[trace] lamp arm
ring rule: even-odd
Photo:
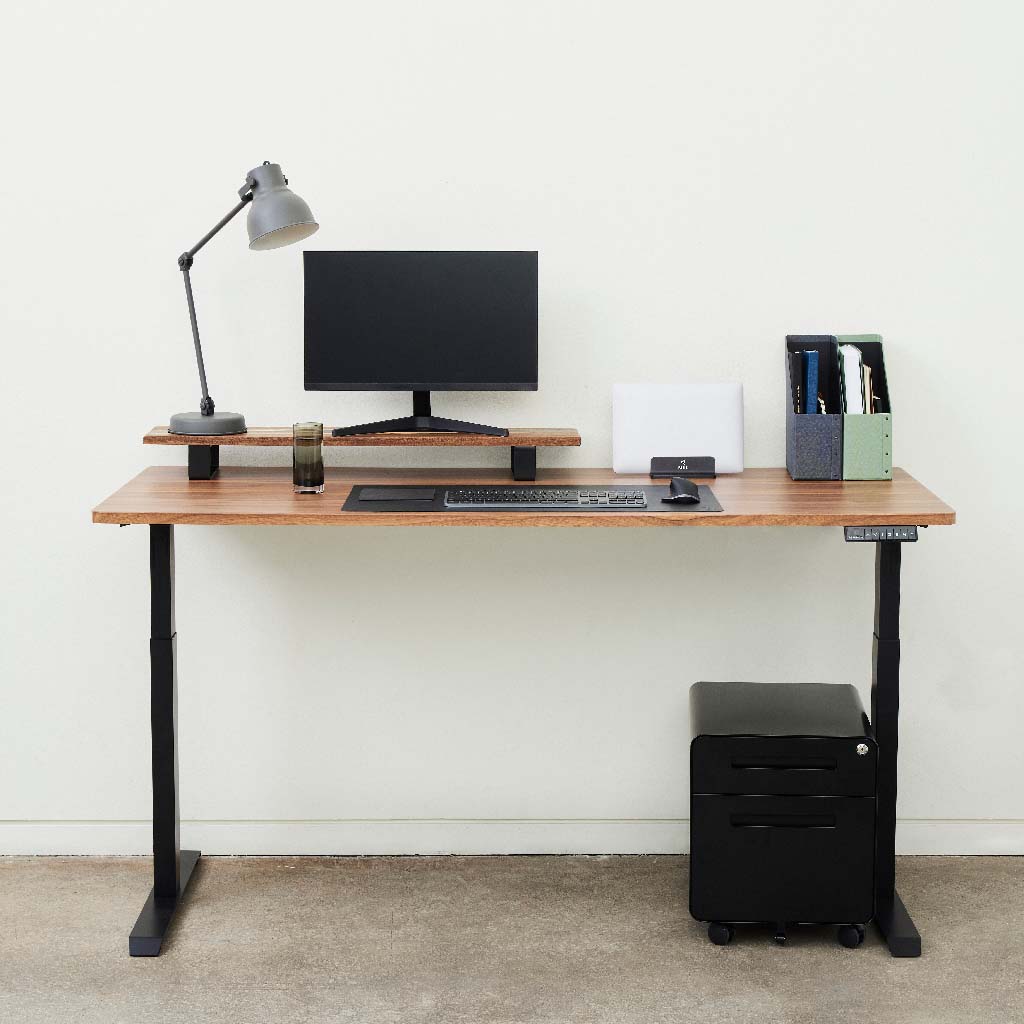
[[[215,410],[214,401],[209,395],[190,277],[190,272],[195,254],[245,207],[254,198],[248,180],[239,193],[241,201],[191,248],[179,256],[177,262],[183,276],[202,394],[200,405],[200,411],[204,416],[213,414]]]

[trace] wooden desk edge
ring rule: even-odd
[[[127,525],[265,526],[417,526],[522,528],[531,527],[607,527],[612,528],[725,527],[826,527],[903,525],[926,526],[955,525],[955,514],[839,516],[707,513],[617,512],[596,513],[564,512],[422,513],[418,512],[378,513],[338,512],[326,518],[322,515],[242,513],[115,513],[94,509],[91,516],[94,524]]]
[[[928,526],[955,525],[956,512],[903,470],[895,470],[896,483],[866,482],[865,487],[913,486],[914,492],[896,509],[884,510],[837,507],[851,500],[849,492],[844,496],[819,495],[811,508],[789,507],[772,495],[771,487],[781,482],[795,494],[803,492],[808,482],[791,482],[781,470],[750,470],[746,481],[741,476],[720,478],[718,496],[725,510],[720,513],[641,511],[605,512],[425,512],[381,513],[341,512],[341,506],[358,477],[380,478],[380,482],[418,482],[426,473],[445,474],[443,470],[396,471],[353,468],[339,471],[327,495],[311,500],[310,508],[259,508],[259,494],[248,493],[240,511],[231,509],[230,476],[213,481],[188,482],[182,469],[164,466],[148,468],[92,510],[92,522],[99,524],[396,526],[553,527],[799,526],[812,527],[905,525]],[[609,469],[549,470],[550,482],[595,484],[601,482],[644,483],[640,475],[615,475]],[[287,469],[229,467],[227,473],[257,479],[273,475],[274,502],[281,496],[276,488],[286,486]],[[748,494],[736,493],[736,487],[756,493],[759,487],[768,487],[762,507]],[[217,495],[221,506],[199,510],[187,508],[194,502],[200,505]],[[168,483],[173,488],[184,487],[176,493],[145,493],[146,486],[164,489]],[[454,477],[491,473],[483,470],[448,471]],[[143,488],[142,498],[130,492],[134,484]],[[156,483],[144,482],[139,478],[156,476]]]

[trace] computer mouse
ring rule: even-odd
[[[701,501],[698,485],[685,477],[672,476],[669,487],[669,495],[660,499],[664,502],[679,504],[697,504]]]

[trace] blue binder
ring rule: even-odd
[[[815,350],[806,350],[802,353],[804,362],[805,378],[802,399],[801,413],[815,414],[819,412],[818,402],[819,386],[819,353]]]

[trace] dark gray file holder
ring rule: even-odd
[[[787,388],[786,465],[792,479],[842,479],[842,423],[837,342],[835,336],[786,336],[785,369]],[[801,414],[796,412],[797,384],[791,377],[790,353],[812,350],[819,352],[819,389],[825,401],[826,414]]]

